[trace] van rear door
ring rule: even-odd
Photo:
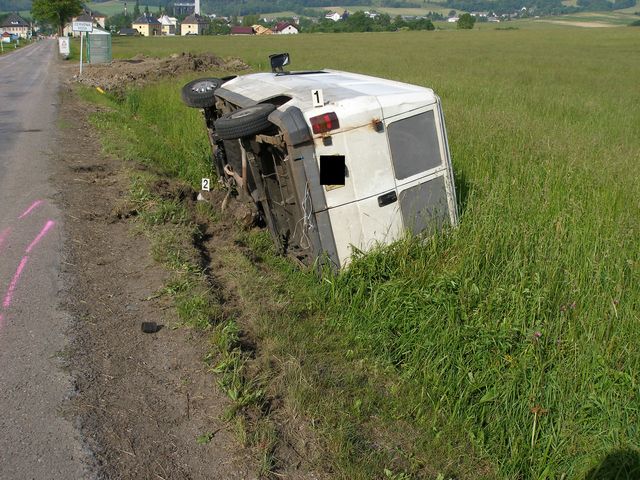
[[[409,230],[416,234],[426,230],[436,230],[447,224],[457,223],[455,193],[450,160],[444,126],[444,122],[438,102],[401,114],[384,119],[397,189],[399,206],[405,231]]]

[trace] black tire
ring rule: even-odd
[[[187,106],[195,108],[208,108],[215,105],[215,91],[224,83],[223,80],[216,78],[200,78],[192,81],[184,85],[181,92],[181,96],[183,101]]]
[[[217,135],[224,140],[233,140],[251,136],[273,127],[273,123],[269,122],[268,117],[275,109],[274,104],[258,104],[253,106],[241,109],[222,115],[215,123],[215,130]]]
[[[155,333],[159,330],[158,325],[154,322],[142,322],[141,325],[141,329],[143,333]]]

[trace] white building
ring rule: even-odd
[[[325,19],[333,20],[335,22],[340,21],[342,17],[339,13],[335,12],[330,12],[325,15]]]
[[[30,27],[29,23],[17,14],[10,14],[0,25],[0,34],[5,33],[5,32],[10,34],[15,35],[21,38],[28,38],[30,34]]]
[[[162,26],[162,35],[167,35],[171,36],[176,34],[177,24],[177,18],[173,17],[169,17],[169,16],[165,14],[158,19]]]
[[[72,23],[77,20],[86,22],[91,21],[94,27],[99,28],[106,29],[106,15],[101,14],[97,12],[90,12],[86,10],[80,16],[76,17],[72,17],[71,22],[66,24],[63,29],[63,36],[68,36],[79,37],[81,34],[81,32],[74,32],[72,28]]]
[[[276,25],[272,30],[274,34],[298,34],[299,32],[298,28],[295,26],[287,22],[281,22],[277,24]]]

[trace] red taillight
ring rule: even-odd
[[[312,126],[313,134],[320,134],[324,133],[340,128],[340,127],[337,115],[333,112],[329,112],[324,114],[310,118],[310,122]]]

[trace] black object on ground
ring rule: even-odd
[[[154,322],[142,322],[141,327],[142,332],[145,333],[155,333],[159,331],[162,327],[162,325],[159,325]]]

